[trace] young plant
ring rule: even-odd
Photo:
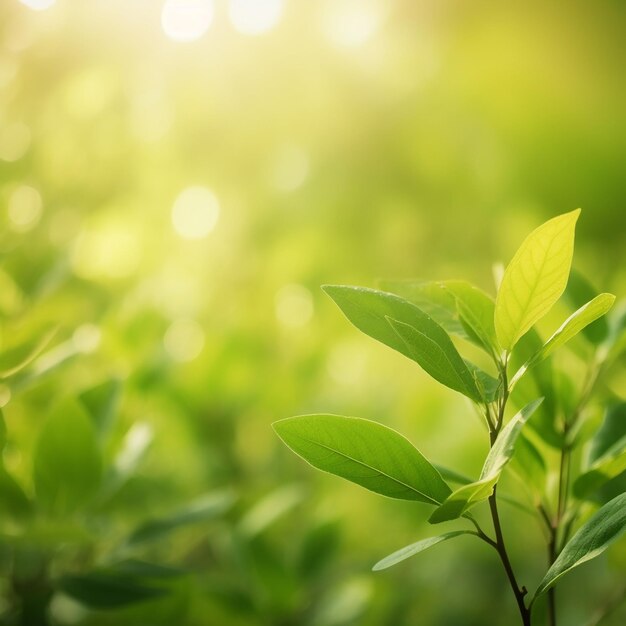
[[[524,241],[505,271],[495,299],[465,281],[384,283],[385,291],[346,286],[327,286],[323,288],[358,329],[416,362],[437,381],[469,398],[485,423],[490,447],[478,479],[466,481],[455,472],[432,464],[400,433],[370,420],[326,414],[307,415],[280,420],[272,425],[284,443],[314,467],[342,477],[384,496],[427,503],[434,509],[428,521],[433,525],[454,520],[469,522],[470,528],[451,531],[407,546],[376,563],[374,570],[383,570],[437,544],[462,535],[473,535],[497,552],[516,601],[522,623],[530,626],[535,602],[545,594],[549,624],[557,625],[556,585],[564,574],[603,552],[626,528],[626,494],[616,478],[626,470],[626,406],[604,389],[599,400],[606,411],[602,426],[596,418],[598,405],[593,405],[599,383],[625,344],[624,315],[614,316],[608,323],[605,318],[616,298],[607,292],[597,295],[581,276],[573,272],[568,284],[574,246],[575,227],[580,209],[554,218],[535,229]],[[533,511],[544,530],[549,567],[532,596],[518,578],[508,553],[499,514],[498,481],[508,465],[530,489]],[[581,332],[585,342],[576,341],[587,371],[580,387],[552,363],[551,354]],[[563,293],[578,307],[545,342],[533,327],[547,314]],[[450,335],[462,338],[483,350],[493,362],[493,376],[462,357]],[[493,526],[493,534],[483,530],[472,509],[487,506]],[[548,456],[558,457],[556,494],[548,486]],[[587,456],[573,453],[586,445]],[[509,418],[511,404],[518,410]]]

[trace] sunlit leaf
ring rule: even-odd
[[[584,305],[576,311],[558,328],[537,353],[518,370],[511,380],[509,388],[513,388],[517,382],[524,374],[527,370],[547,357],[555,350],[565,344],[587,326],[607,313],[614,304],[615,298],[614,294],[604,293],[597,296],[592,300]]]
[[[101,482],[102,470],[102,462],[93,424],[85,410],[76,400],[68,399],[56,406],[44,424],[36,448],[34,462],[34,481],[38,504],[46,511],[60,515],[70,513],[93,498]]]
[[[377,493],[393,498],[413,500],[435,504],[442,502],[451,491],[439,473],[407,439],[394,430],[380,424],[364,419],[323,414],[302,416],[284,419],[274,423],[273,427],[281,439],[297,454],[316,468],[342,477]]]
[[[575,225],[580,213],[580,209],[558,216],[541,225],[526,238],[507,267],[498,292],[495,309],[495,326],[498,339],[503,350],[510,351],[521,337],[540,319],[547,313],[559,298],[565,289],[567,282],[573,254]]]
[[[576,567],[600,555],[626,530],[626,492],[619,495],[603,506],[578,530],[565,546],[542,580],[535,594],[533,601],[547,591],[564,575]]]
[[[513,417],[502,430],[490,450],[485,461],[478,481],[460,487],[449,495],[447,499],[435,510],[429,518],[429,522],[434,524],[455,519],[462,516],[471,508],[478,503],[485,500],[491,495],[503,469],[513,456],[517,439],[525,423],[543,400],[539,399],[528,405]]]
[[[372,569],[375,571],[383,570],[393,566],[437,544],[461,535],[475,534],[470,531],[454,531],[435,537],[431,537],[409,545],[393,553],[376,563]]]

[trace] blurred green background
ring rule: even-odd
[[[478,473],[487,441],[466,402],[440,387],[409,362],[356,332],[318,288],[323,282],[374,286],[379,278],[466,278],[493,293],[492,263],[507,262],[527,232],[551,216],[582,206],[574,264],[601,290],[625,294],[626,4],[618,0],[493,2],[451,0],[205,1],[109,0],[1,0],[0,13],[0,301],[5,343],[52,323],[60,326],[40,377],[0,389],[9,436],[4,463],[30,490],[31,453],[48,408],[60,398],[112,378],[124,382],[114,442],[141,423],[153,437],[139,470],[117,494],[118,505],[83,523],[95,529],[99,546],[80,558],[93,563],[144,515],[161,515],[210,490],[232,489],[237,500],[228,512],[208,524],[183,530],[146,549],[144,557],[191,571],[172,597],[117,611],[89,611],[65,598],[54,600],[54,617],[61,624],[387,625],[476,625],[516,623],[515,606],[494,554],[469,540],[443,546],[387,572],[371,573],[371,564],[401,546],[429,535],[426,505],[390,501],[313,470],[282,446],[269,426],[275,419],[316,410],[371,418],[401,430],[430,458],[471,474]],[[606,556],[567,579],[560,594],[563,624],[587,625],[597,607],[619,593],[626,566],[624,541]],[[538,525],[504,510],[513,554],[524,579],[535,585],[545,568]],[[626,381],[623,362],[613,384],[617,393]],[[624,624],[624,610],[602,624]],[[3,534],[21,532],[0,519]]]

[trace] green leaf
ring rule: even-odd
[[[528,369],[548,357],[552,352],[566,343],[587,326],[607,313],[615,302],[615,295],[607,293],[602,293],[581,307],[565,320],[546,342],[539,351],[534,354],[517,372],[511,380],[510,386],[511,390]]]
[[[598,292],[584,276],[574,268],[572,268],[567,286],[564,295],[575,308],[578,308],[595,297]],[[606,319],[602,317],[587,326],[582,331],[583,335],[594,345],[599,345],[605,340],[609,333],[609,327]]]
[[[357,287],[327,286],[322,287],[337,304],[352,323],[363,332],[403,354],[418,363],[424,370],[441,383],[469,397],[476,402],[480,402],[481,398],[474,379],[445,330],[430,317],[413,304],[393,294]]]
[[[396,294],[417,306],[450,333],[474,343],[492,354],[496,344],[494,321],[494,301],[490,296],[468,282],[459,280],[426,282],[418,281],[384,281],[380,284],[384,290]]]
[[[114,568],[108,568],[81,575],[65,576],[58,582],[57,587],[67,595],[82,604],[93,609],[115,609],[137,603],[155,599],[161,597],[169,592],[167,587],[157,585],[152,577],[145,577],[137,576],[122,569],[118,571]]]
[[[528,486],[538,495],[543,494],[545,489],[547,474],[547,467],[544,459],[540,452],[530,440],[521,433],[517,440],[514,457],[511,462],[511,466],[513,470],[524,482]]]
[[[57,405],[44,425],[36,447],[34,462],[34,481],[38,503],[49,513],[63,515],[74,511],[91,500],[100,485],[102,473],[102,462],[93,424],[83,407],[76,400],[68,399]]]
[[[472,339],[459,318],[455,296],[445,287],[446,283],[442,281],[380,281],[380,287],[385,292],[394,294],[413,304],[439,324],[447,332],[470,342]]]
[[[445,281],[444,286],[454,296],[460,321],[470,336],[474,335],[474,342],[484,348],[488,353],[493,354],[497,344],[494,322],[495,308],[494,300],[486,293],[465,281]]]
[[[130,536],[127,541],[127,545],[135,545],[160,539],[172,532],[184,527],[209,521],[223,514],[231,507],[235,500],[233,492],[228,490],[208,494],[177,511],[164,517],[150,520],[139,526]]]
[[[582,499],[586,497],[591,493],[626,470],[626,436],[623,436],[601,457],[592,464],[590,468],[579,476],[575,481],[573,485],[573,492],[576,497]]]
[[[491,495],[503,469],[513,456],[517,439],[525,423],[544,399],[539,399],[532,402],[514,416],[502,430],[490,450],[485,461],[478,481],[462,486],[450,494],[446,500],[433,512],[428,521],[435,524],[456,519],[462,516],[474,505],[485,500]]]
[[[99,437],[104,437],[110,430],[113,424],[113,420],[118,408],[121,395],[122,386],[121,381],[115,379],[111,379],[85,390],[79,394],[78,398],[87,410],[94,422]]]
[[[454,483],[462,485],[469,484],[473,482],[471,478],[452,469],[442,466],[438,464],[434,464],[434,466],[440,474],[444,480],[450,483]]]
[[[2,464],[0,458],[0,509],[3,515],[7,514],[14,519],[19,520],[30,516],[33,511],[32,503],[19,484],[11,474],[9,474]]]
[[[461,535],[471,535],[476,533],[470,531],[455,531],[443,534],[439,536],[428,538],[409,545],[393,553],[376,563],[373,567],[373,571],[379,571],[389,568],[406,559],[444,541],[448,540]]]
[[[510,402],[517,408],[521,408],[537,397],[544,397],[544,401],[529,421],[529,425],[548,445],[560,450],[563,444],[563,434],[557,429],[556,418],[558,411],[558,400],[556,392],[555,373],[552,368],[550,356],[529,371],[527,375],[521,378],[515,386],[510,395]],[[535,354],[541,347],[543,343],[536,331],[532,329],[520,339],[512,353],[509,364],[512,370],[519,368]]]
[[[546,314],[560,297],[566,287],[573,254],[575,226],[580,212],[580,208],[569,213],[555,217],[534,230],[524,241],[507,267],[497,296],[495,308],[495,325],[497,337],[502,348],[508,352],[531,327]]]
[[[614,443],[626,436],[626,402],[619,402],[607,408],[605,416],[601,426],[598,430],[592,441],[589,457],[591,463],[595,462],[607,453],[616,444]]]
[[[41,336],[36,339],[27,341],[8,350],[3,351],[0,361],[0,378],[9,378],[25,368],[41,354],[49,344],[58,330],[57,325],[45,331]]]
[[[547,591],[564,575],[576,567],[600,555],[626,530],[626,492],[614,498],[599,509],[576,533],[565,546],[542,580],[533,598],[533,602],[540,596]]]
[[[314,467],[349,480],[379,494],[394,498],[438,504],[448,496],[450,489],[439,473],[404,436],[385,426],[365,419],[322,414],[301,416],[280,420],[273,424],[274,430],[286,445]]]

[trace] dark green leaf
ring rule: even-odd
[[[533,601],[551,588],[564,575],[576,567],[598,556],[626,530],[626,492],[619,495],[599,509],[575,534],[565,546],[542,580],[535,594]]]
[[[443,384],[462,393],[477,402],[482,401],[473,377],[444,329],[416,306],[395,295],[369,289],[355,287],[325,286],[324,289],[339,306],[350,321],[363,332],[394,349],[415,361],[434,378]]]
[[[442,502],[451,491],[437,471],[408,440],[397,432],[385,426],[368,420],[334,415],[308,415],[280,420],[272,425],[282,440],[296,453],[316,468],[347,479],[377,493],[394,498],[419,501],[435,504]]]
[[[55,326],[43,332],[41,336],[23,343],[4,351],[0,357],[0,378],[9,378],[22,370],[30,364],[33,360],[37,358],[49,344],[59,328]]]
[[[66,594],[82,604],[94,609],[115,609],[125,606],[158,598],[168,593],[167,587],[158,586],[151,582],[109,568],[109,570],[96,571],[82,575],[66,576],[59,581],[58,588]]]

